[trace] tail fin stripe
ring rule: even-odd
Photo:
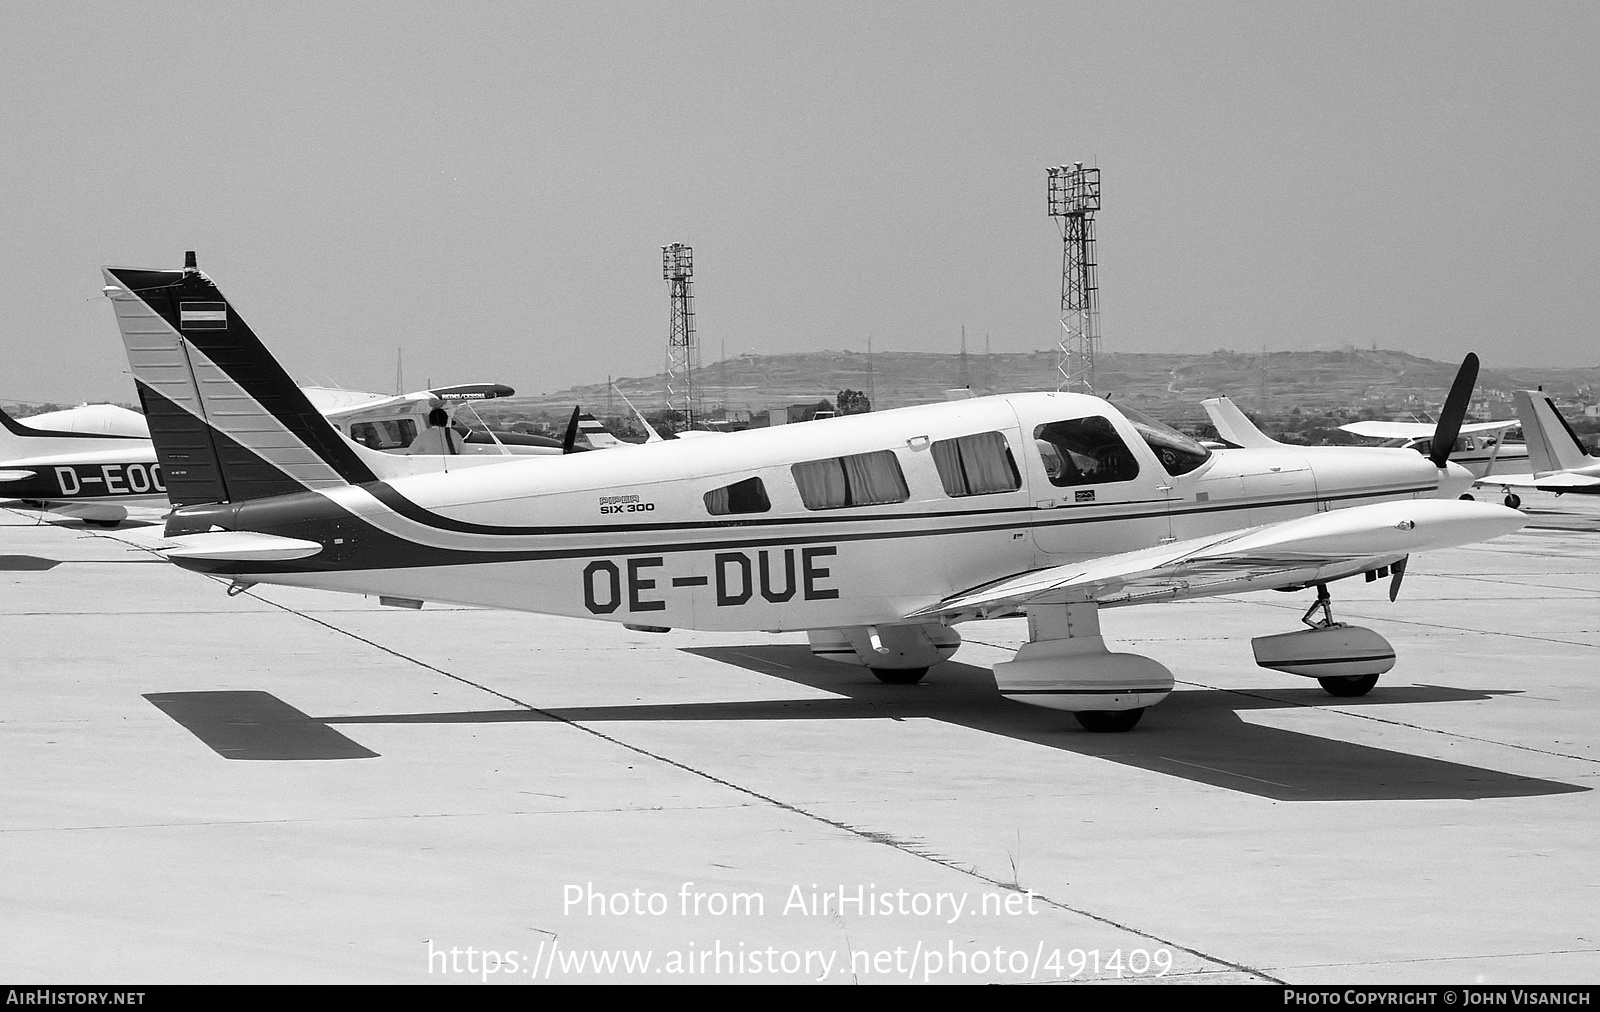
[[[377,480],[358,453],[314,408],[209,280],[196,272],[142,271],[108,268],[107,275],[121,288],[112,299],[142,397],[147,391],[163,422],[167,444],[186,458],[199,485],[173,502],[234,501]]]

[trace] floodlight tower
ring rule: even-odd
[[[667,402],[670,409],[676,410],[683,416],[685,428],[690,428],[700,414],[700,394],[696,385],[699,362],[699,351],[695,332],[692,288],[692,249],[687,244],[675,243],[662,248],[664,277],[669,283],[671,312],[667,359]]]
[[[1061,295],[1061,334],[1058,344],[1058,391],[1065,389],[1086,393],[1094,393],[1094,365],[1100,337],[1097,274],[1094,244],[1094,213],[1100,209],[1101,194],[1099,168],[1084,168],[1082,162],[1047,168],[1048,214],[1061,222],[1064,246]]]

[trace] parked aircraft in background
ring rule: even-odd
[[[1362,695],[1394,664],[1394,650],[1375,631],[1333,622],[1327,584],[1346,577],[1390,578],[1394,597],[1409,553],[1481,540],[1521,528],[1526,518],[1501,506],[1456,500],[1473,475],[1442,457],[1384,448],[1277,447],[1216,451],[1089,395],[1039,393],[991,396],[638,447],[430,473],[345,439],[310,403],[192,259],[184,270],[106,269],[106,282],[174,504],[160,549],[176,564],[247,587],[260,582],[378,595],[397,603],[450,602],[595,618],[651,629],[806,630],[820,655],[864,665],[885,682],[913,682],[959,646],[958,622],[1026,613],[1031,641],[994,670],[999,691],[1014,700],[1070,711],[1091,730],[1126,730],[1174,688],[1172,672],[1152,658],[1108,651],[1098,626],[1101,608],[1266,589],[1315,589],[1303,629],[1255,640],[1258,664],[1316,678],[1334,695]],[[1437,428],[1435,446],[1453,445],[1477,371],[1469,355]]]
[[[1463,424],[1450,453],[1450,460],[1467,468],[1480,479],[1491,473],[1525,471],[1528,467],[1528,451],[1525,444],[1503,442],[1505,431],[1518,427],[1518,420]],[[1341,425],[1340,429],[1362,437],[1382,440],[1384,446],[1399,446],[1414,450],[1426,456],[1432,452],[1432,439],[1435,426],[1423,423],[1364,421]]]
[[[99,404],[43,414],[19,421],[0,411],[0,501],[8,500],[94,525],[113,527],[129,518],[131,509],[155,520],[169,508],[166,488],[145,415],[115,405]],[[511,456],[551,456],[619,443],[591,416],[574,417],[566,441],[531,434],[489,430],[472,407],[474,402],[513,395],[513,388],[500,384],[464,384],[393,396],[313,387],[303,388],[308,400],[347,438],[378,451],[416,456],[439,469],[503,462]]]
[[[1590,454],[1550,398],[1541,391],[1516,391],[1513,398],[1528,452],[1528,471],[1524,473],[1493,473],[1478,484],[1501,487],[1509,506],[1520,505],[1520,499],[1514,490],[1534,489],[1559,494],[1571,493],[1600,494],[1600,458]]]
[[[1467,469],[1477,478],[1476,485],[1491,486],[1499,484],[1498,480],[1489,480],[1489,476],[1528,468],[1528,448],[1523,444],[1503,443],[1503,432],[1519,427],[1518,420],[1462,424],[1451,446],[1448,460]],[[1362,437],[1380,440],[1382,446],[1408,449],[1431,457],[1438,426],[1421,423],[1375,421],[1363,421],[1341,425],[1340,429]],[[1227,397],[1202,401],[1221,438],[1234,446],[1250,447],[1283,446],[1259,430]],[[1507,491],[1505,505],[1514,508],[1520,505],[1520,498]]]
[[[561,441],[533,434],[492,430],[476,414],[474,403],[514,395],[514,390],[505,384],[462,384],[393,396],[362,394],[325,388],[303,388],[310,402],[352,441],[382,452],[441,455],[558,455],[566,451]],[[574,449],[589,449],[580,443]]]
[[[29,428],[99,436],[132,436],[148,439],[148,429],[142,414],[114,404],[87,404],[72,408],[33,415],[17,420]]]
[[[94,525],[113,527],[140,512],[155,520],[170,507],[161,470],[144,415],[112,404],[92,405],[15,420],[0,410],[0,501],[8,500]],[[567,452],[560,441],[524,433],[492,432],[458,422],[450,409],[468,403],[462,392],[484,389],[511,392],[509,387],[483,384],[390,397],[311,388],[306,394],[345,435],[382,452],[412,454],[440,469],[502,462],[516,455],[557,455]],[[587,445],[575,444],[573,450],[588,449]]]
[[[48,509],[95,525],[114,526],[128,517],[130,509],[164,509],[167,505],[165,487],[156,454],[144,429],[142,415],[112,405],[93,405],[33,417],[23,422],[0,410],[0,500],[17,500],[32,508]]]

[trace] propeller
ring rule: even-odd
[[[1475,354],[1469,352],[1464,359],[1444,404],[1431,443],[1430,460],[1439,468],[1445,468],[1456,441],[1476,382],[1480,361]]]
[[[562,454],[572,454],[575,450],[580,424],[581,405],[575,407],[569,422],[562,444]]]
[[[1389,599],[1392,603],[1397,599],[1410,556],[1404,556],[1390,566],[1392,578],[1389,590]]]

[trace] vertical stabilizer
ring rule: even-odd
[[[591,447],[598,448],[607,448],[620,445],[620,441],[599,421],[591,414],[583,411],[579,416],[579,431]]]
[[[1552,400],[1540,391],[1516,391],[1514,397],[1517,415],[1522,425],[1531,468],[1535,474],[1571,470],[1600,464],[1600,459],[1589,455],[1580,440],[1556,408]]]
[[[1284,445],[1262,433],[1227,396],[1205,400],[1201,402],[1222,440],[1242,448],[1270,448]]]
[[[362,456],[310,403],[213,283],[193,265],[181,270],[105,269],[105,294],[111,299],[173,505],[242,501],[346,484],[375,481],[375,475]]]

